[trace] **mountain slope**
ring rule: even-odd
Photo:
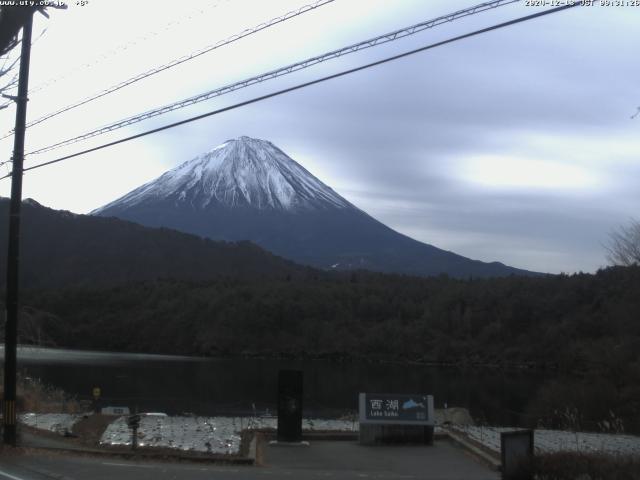
[[[378,271],[422,275],[436,275],[442,273],[460,277],[482,277],[532,273],[509,267],[497,262],[489,263],[472,260],[412,239],[389,228],[371,217],[347,201],[268,141],[241,137],[229,141],[167,172],[157,179],[94,211],[93,215],[112,216],[155,227],[163,226],[219,240],[250,240],[274,253],[301,263],[327,269],[345,269],[362,268]]]
[[[168,229],[154,229],[113,218],[102,218],[49,209],[32,200],[26,200],[23,204],[21,246],[21,280],[24,287],[31,288],[69,286],[103,286],[135,281],[168,278],[184,280],[207,280],[221,277],[282,278],[302,274],[304,268],[277,257],[248,242],[236,243],[217,242]],[[6,252],[7,245],[6,222],[9,204],[8,199],[0,198],[0,252]],[[6,253],[0,256],[0,271],[6,271]],[[2,275],[0,285],[6,280]]]
[[[259,210],[269,210],[296,211],[331,208],[356,208],[325,185],[271,143],[246,137],[230,140],[195,158],[167,172],[157,179],[138,188],[121,198],[91,213],[103,214],[112,210],[134,208],[168,198],[177,206],[190,206],[197,210],[205,210],[221,206],[232,208],[250,207]]]

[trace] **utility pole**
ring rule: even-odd
[[[23,26],[18,91],[16,102],[17,107],[15,125],[10,209],[9,216],[6,298],[5,348],[4,375],[3,420],[3,435],[4,443],[16,447],[16,398],[17,352],[18,295],[19,271],[20,221],[25,134],[29,68],[33,17],[32,11]]]

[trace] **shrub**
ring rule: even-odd
[[[22,412],[53,413],[76,413],[81,412],[82,408],[79,402],[60,389],[46,384],[35,378],[19,375],[17,385],[17,411]],[[3,377],[0,373],[0,387],[3,382]],[[0,389],[0,398],[3,398],[3,391]]]

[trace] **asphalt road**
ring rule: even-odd
[[[483,465],[459,448],[446,441],[437,442],[435,447],[401,447],[362,447],[353,442],[338,442],[322,441],[313,443],[308,447],[264,447],[264,466],[229,466],[184,462],[177,463],[128,461],[110,457],[96,456],[79,456],[55,453],[26,453],[19,455],[0,455],[0,480],[113,480],[223,479],[238,480],[277,478],[302,480],[367,478],[376,479],[486,480],[498,480],[499,474]]]

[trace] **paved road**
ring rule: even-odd
[[[296,476],[303,473],[310,478],[326,477],[337,478],[370,478],[452,480],[493,480],[499,478],[499,474],[480,463],[466,452],[446,440],[436,442],[434,446],[362,446],[355,442],[315,442],[309,447],[267,447],[264,461],[267,467],[275,471],[291,471]],[[311,472],[315,472],[317,476],[311,476]]]
[[[440,441],[433,447],[364,447],[351,442],[338,442],[323,441],[312,443],[311,447],[265,447],[264,466],[226,466],[183,462],[179,463],[147,462],[130,461],[107,457],[74,456],[69,454],[48,454],[38,453],[0,456],[0,480],[108,480],[157,480],[180,479],[190,480],[211,479],[249,480],[275,478],[303,480],[368,478],[373,479],[497,480],[500,475],[474,460],[464,451],[445,441]]]

